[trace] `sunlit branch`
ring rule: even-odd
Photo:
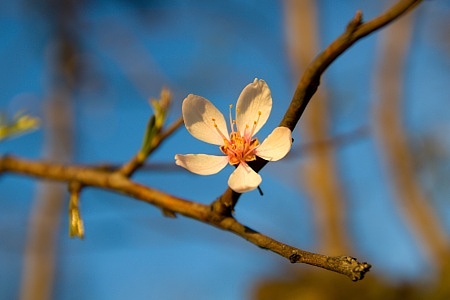
[[[148,156],[149,156],[172,134],[183,124],[183,119],[179,118],[170,125],[168,129],[157,135],[153,137],[151,142],[151,146],[148,152],[144,154],[140,151],[135,154],[127,163],[122,166],[118,172],[127,177],[131,176],[136,170],[143,166]]]
[[[321,53],[317,56],[307,68],[300,79],[293,97],[285,115],[279,125],[287,127],[293,131],[310,100],[317,90],[320,84],[320,78],[329,65],[338,57],[356,42],[366,36],[382,28],[419,4],[423,0],[400,0],[389,9],[379,16],[367,22],[363,22],[361,10],[357,12],[354,17],[348,24],[345,32],[336,39]],[[239,200],[240,194],[234,193],[228,188],[225,192],[212,203],[211,207],[230,214]],[[251,167],[258,173],[268,162],[262,159],[257,159]]]
[[[292,100],[288,109],[279,126],[284,126],[294,130],[296,125],[310,100],[315,93],[320,83],[320,77],[332,62],[349,48],[356,42],[368,35],[382,28],[419,4],[423,0],[400,0],[389,9],[379,16],[367,22],[363,22],[362,12],[358,11],[347,26],[346,31],[329,45],[323,52],[318,55],[304,72],[298,84]]]
[[[259,247],[269,250],[284,257],[293,263],[305,263],[337,272],[346,275],[355,281],[362,279],[371,266],[366,263],[359,263],[356,259],[349,257],[330,257],[305,251],[282,243],[243,225],[231,216],[225,216],[213,210],[209,206],[173,196],[137,183],[118,173],[107,172],[92,168],[45,162],[37,162],[4,155],[0,160],[0,174],[7,172],[63,182],[76,182],[80,185],[100,188],[127,195],[160,208],[165,214],[169,213],[172,216],[179,214],[214,226],[238,235]]]

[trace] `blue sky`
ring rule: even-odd
[[[124,162],[139,149],[146,123],[151,111],[146,99],[158,96],[162,86],[168,86],[174,93],[174,105],[169,120],[175,120],[181,112],[181,102],[187,94],[194,93],[208,98],[224,111],[236,100],[243,87],[256,77],[264,79],[271,89],[274,105],[270,119],[261,132],[262,137],[278,124],[291,98],[297,79],[292,77],[287,54],[282,2],[240,1],[215,2],[209,1],[118,1],[86,1],[77,14],[77,38],[80,49],[78,59],[83,65],[83,78],[73,98],[76,142],[74,161],[78,163]],[[233,235],[185,218],[170,219],[162,217],[159,210],[129,198],[103,191],[89,189],[83,192],[81,207],[86,229],[86,239],[82,241],[68,238],[65,212],[59,231],[55,299],[178,299],[182,296],[189,299],[247,299],[251,293],[253,284],[261,278],[283,276],[297,267],[273,254],[262,250]],[[413,278],[428,266],[393,201],[393,194],[371,135],[337,149],[341,180],[346,190],[350,233],[360,259],[370,261],[376,271],[390,278],[403,279]],[[18,110],[24,109],[43,118],[44,104],[51,88],[52,49],[54,42],[53,30],[42,10],[25,1],[5,1],[0,4],[0,109],[11,115]],[[408,102],[405,118],[411,141],[417,141],[430,132],[438,137],[444,148],[441,172],[448,177],[449,121],[448,90],[450,58],[448,45],[430,32],[450,13],[448,6],[441,1],[426,1],[418,10],[412,50],[409,55],[405,92]],[[244,195],[237,208],[236,217],[245,224],[284,242],[313,251],[316,243],[311,213],[311,205],[299,186],[298,168],[302,157],[292,157],[287,161],[269,165],[262,171],[264,198],[255,191]],[[369,124],[372,102],[375,97],[373,72],[377,59],[378,33],[361,41],[336,61],[325,74],[325,84],[331,95],[333,134],[345,133]],[[4,275],[0,275],[0,290],[5,299],[16,298],[19,290],[27,222],[37,186],[34,180],[7,175],[0,178],[0,265]],[[138,181],[185,198],[208,203],[224,190],[231,167],[214,176],[196,176],[174,167],[168,171],[142,172],[136,177]],[[318,0],[322,48],[340,34],[357,9],[362,8],[367,19],[378,14],[388,1],[371,2],[351,0],[335,2]],[[175,153],[216,153],[217,149],[196,140],[183,127],[151,157],[150,162],[172,164]],[[43,134],[42,130],[0,144],[0,154],[9,153],[30,158],[44,157]],[[432,197],[448,221],[449,203],[439,185]],[[297,131],[294,139],[302,143]],[[450,220],[445,225],[450,231]]]

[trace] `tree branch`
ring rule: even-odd
[[[117,171],[127,177],[131,177],[134,172],[139,168],[142,167],[148,157],[160,146],[162,142],[172,134],[183,124],[183,120],[181,117],[172,124],[170,126],[167,130],[163,131],[167,115],[172,99],[172,93],[167,88],[163,88],[160,94],[160,99],[151,99],[149,102],[153,108],[154,114],[149,118],[140,150],[127,162]]]
[[[310,100],[317,90],[320,84],[320,78],[324,72],[332,62],[356,42],[366,36],[382,28],[419,4],[423,0],[400,0],[381,15],[369,21],[364,23],[362,17],[362,12],[358,11],[348,25],[344,33],[335,40],[322,52],[314,59],[304,72],[296,88],[294,95],[288,108],[279,126],[287,127],[293,131]],[[210,205],[214,209],[218,209],[228,214],[232,212],[239,199],[240,194],[234,192],[228,187],[227,190]],[[258,173],[268,162],[262,159],[257,158],[250,166]]]
[[[315,93],[320,83],[320,77],[332,62],[344,52],[351,47],[354,43],[368,35],[382,28],[419,4],[423,0],[401,0],[394,5],[382,14],[368,22],[363,22],[361,10],[357,12],[354,17],[347,26],[346,31],[328,46],[323,52],[318,55],[304,72],[298,84],[292,100],[288,109],[279,126],[284,126],[294,130],[294,129],[310,100]]]
[[[100,188],[123,194],[159,207],[165,212],[170,212],[174,214],[180,214],[185,216],[233,233],[243,238],[261,248],[266,249],[278,254],[293,263],[304,263],[323,268],[345,275],[355,281],[362,279],[371,266],[365,262],[359,263],[356,259],[346,256],[330,257],[305,251],[282,243],[241,224],[231,216],[226,216],[211,209],[210,206],[179,198],[137,183],[117,172],[106,172],[93,167],[83,167],[72,165],[63,165],[55,163],[31,161],[10,156],[2,156],[0,160],[0,175],[7,172],[70,183],[75,182],[80,185]]]
[[[144,154],[142,151],[138,151],[133,157],[120,168],[119,172],[126,177],[130,177],[137,170],[144,165],[147,158],[149,156],[172,134],[183,124],[183,119],[180,117],[169,126],[169,128],[154,137],[151,142],[151,146],[148,152]]]

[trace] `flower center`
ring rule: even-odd
[[[261,112],[258,112],[258,118],[253,122],[251,130],[249,132],[249,125],[246,125],[243,131],[243,135],[242,137],[238,127],[235,131],[236,123],[232,118],[231,113],[232,104],[230,107],[230,112],[229,117],[230,121],[231,131],[229,138],[225,137],[225,136],[219,129],[215,122],[215,119],[212,119],[214,126],[223,139],[224,140],[224,144],[220,146],[220,150],[226,155],[228,156],[229,162],[232,165],[236,165],[241,162],[245,162],[252,161],[256,159],[255,150],[260,144],[258,138],[253,138],[254,131],[260,118]]]
[[[230,135],[230,140],[225,140],[223,145],[219,147],[221,151],[228,156],[230,165],[235,165],[241,163],[239,162],[252,161],[256,159],[255,150],[259,143],[258,138],[251,139],[247,139],[241,136],[239,132],[232,132]]]

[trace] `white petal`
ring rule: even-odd
[[[187,169],[192,172],[201,175],[209,175],[217,173],[221,170],[227,165],[228,161],[228,156],[218,156],[202,154],[191,154],[183,155],[177,154],[175,156],[176,164]]]
[[[228,182],[229,187],[236,192],[242,193],[256,189],[262,181],[262,177],[246,164],[240,163],[234,172],[230,176]]]
[[[258,121],[255,129],[254,134],[265,124],[270,114],[272,106],[272,99],[270,90],[265,81],[256,79],[255,78],[254,82],[246,86],[241,93],[236,104],[236,122],[238,130],[242,133],[247,125],[251,129],[255,121]]]
[[[223,145],[223,137],[219,134],[218,130],[222,132],[225,137],[229,138],[226,122],[224,117],[216,107],[209,101],[202,97],[191,94],[184,99],[182,106],[182,112],[185,125],[188,131],[196,138],[205,142],[217,145]],[[215,129],[214,123],[218,126]]]
[[[286,127],[276,127],[272,132],[262,143],[256,150],[256,155],[266,160],[271,161],[276,161],[281,159],[290,151],[292,144],[292,134],[291,130]]]

